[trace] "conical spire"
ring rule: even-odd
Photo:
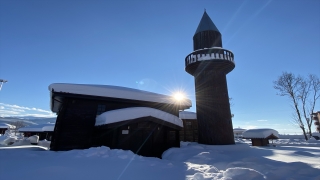
[[[215,25],[212,21],[211,19],[206,12],[205,10],[201,20],[195,33],[196,34],[203,31],[207,31],[209,30],[216,31],[220,33],[216,26]]]

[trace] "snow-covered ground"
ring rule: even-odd
[[[250,141],[246,140],[237,140],[236,145],[215,146],[184,142],[181,143],[181,148],[172,148],[163,153],[163,159],[139,156],[134,154],[130,151],[118,150],[111,150],[107,147],[100,147],[83,150],[76,150],[61,152],[46,151],[45,149],[38,146],[15,146],[21,148],[16,148],[0,147],[0,175],[1,179],[30,179],[34,180],[41,179],[75,179],[80,180],[95,179],[140,179],[170,180],[189,179],[230,179],[247,180],[260,179],[315,180],[320,180],[320,141],[307,142],[303,140],[288,140],[274,140],[275,146],[263,147],[254,147],[250,146]]]

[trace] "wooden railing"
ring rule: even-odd
[[[231,51],[220,48],[212,47],[214,48],[209,48],[198,50],[195,51],[186,56],[185,61],[185,66],[187,66],[193,63],[200,61],[206,61],[225,60],[235,63],[234,60],[234,56],[232,52]]]

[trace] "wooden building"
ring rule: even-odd
[[[251,139],[252,143],[252,146],[266,146],[269,144],[269,140],[278,139],[279,137],[278,133],[276,130],[270,129],[250,129],[243,132],[243,138],[246,139]]]
[[[143,107],[134,107],[130,108],[126,108],[108,111],[96,117],[96,125],[93,143],[94,146],[106,146],[119,149],[130,150],[137,154],[147,156],[160,157],[165,150],[171,147],[180,147],[179,132],[182,126],[182,121],[176,116],[153,108]]]
[[[316,128],[316,130],[319,134],[320,132],[320,111],[316,112],[311,114],[312,118],[313,121],[314,119],[314,124]]]
[[[198,128],[197,115],[195,112],[181,111],[179,113],[179,117],[183,122],[183,127],[180,132],[180,141],[197,142],[198,142]]]
[[[233,129],[234,137],[237,138],[242,138],[242,135],[245,130],[246,132],[246,129],[243,129],[239,127],[240,128],[235,128]]]
[[[39,136],[39,140],[43,140],[45,139],[49,141],[51,141],[53,133],[54,127],[56,125],[52,124],[41,124],[39,125],[35,125],[19,128],[18,131],[24,134],[24,137],[29,137],[34,135],[38,135]]]
[[[56,151],[60,150],[83,149],[98,146],[105,145],[111,148],[118,148],[130,150],[140,155],[159,157],[162,152],[171,147],[175,147],[179,146],[179,131],[183,126],[182,121],[178,118],[180,110],[191,108],[191,101],[187,99],[179,101],[169,96],[128,88],[115,86],[101,85],[66,84],[56,83],[49,86],[51,94],[51,110],[58,114],[51,144],[51,149]],[[172,118],[175,117],[175,120],[167,120]],[[162,114],[158,117],[156,114]],[[105,119],[103,117],[110,117]]]

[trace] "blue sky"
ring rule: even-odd
[[[117,85],[145,90],[163,94],[169,94],[180,89],[184,90],[193,102],[193,106],[190,110],[195,112],[194,81],[193,77],[184,71],[184,58],[193,51],[192,38],[205,9],[222,34],[223,47],[234,52],[236,65],[235,69],[227,75],[229,94],[232,99],[233,126],[245,128],[254,127],[268,127],[277,129],[281,133],[300,133],[299,129],[292,125],[291,120],[293,111],[288,98],[277,96],[272,82],[284,71],[305,76],[311,73],[320,77],[320,1],[313,0],[305,1],[300,0],[260,1],[249,0],[217,1],[114,1],[31,1],[0,1],[0,79],[8,79],[0,92],[0,112],[4,115],[50,115],[48,86],[52,83],[73,83]],[[315,110],[320,110],[319,102]]]

